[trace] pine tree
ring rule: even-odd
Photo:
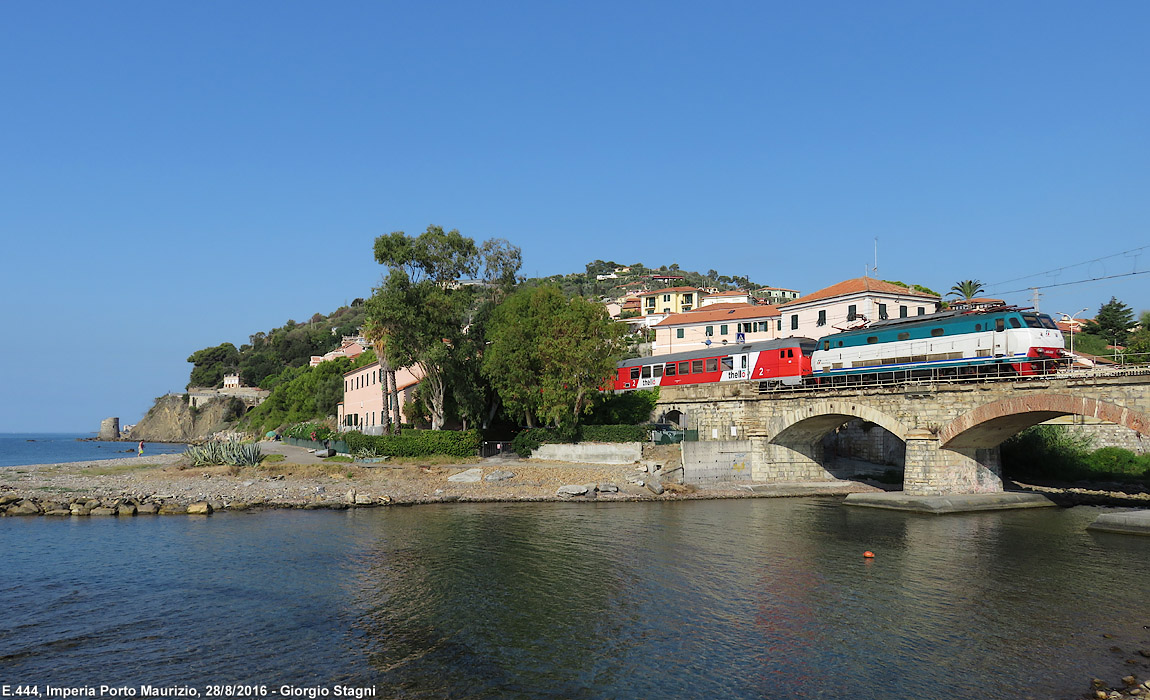
[[[1115,345],[1121,346],[1125,344],[1129,335],[1129,330],[1134,322],[1134,314],[1130,307],[1119,301],[1115,297],[1111,297],[1110,301],[1100,307],[1094,320],[1089,322],[1085,328],[1085,332],[1097,335]]]

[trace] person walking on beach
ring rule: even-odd
[[[141,458],[144,450],[144,442],[140,440],[138,447],[138,451],[137,456]]]

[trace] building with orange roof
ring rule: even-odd
[[[778,337],[780,311],[773,306],[752,304],[714,304],[692,311],[671,315],[654,325],[655,339],[652,345],[652,354],[659,355],[692,350],[698,350],[715,345],[741,344]]]
[[[692,310],[698,306],[700,299],[705,293],[700,288],[685,286],[659,289],[639,295],[641,302],[642,311],[643,315],[670,314],[676,314]]]
[[[869,277],[863,277],[843,281],[777,307],[781,315],[782,328],[778,337],[807,337],[815,339],[872,321],[930,314],[938,310],[940,301],[938,296]]]

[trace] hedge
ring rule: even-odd
[[[435,455],[445,455],[459,457],[473,457],[477,455],[481,441],[481,436],[478,430],[457,431],[405,429],[400,435],[369,436],[355,431],[342,434],[352,455],[362,449],[372,450],[380,456],[409,457],[419,457]]]
[[[650,438],[650,429],[644,426],[630,425],[583,425],[578,427],[574,441],[560,431],[552,428],[535,428],[521,431],[511,443],[512,449],[522,457],[526,458],[543,444],[561,444],[575,442],[647,442]]]

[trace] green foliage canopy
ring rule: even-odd
[[[1085,324],[1085,332],[1097,335],[1116,345],[1125,345],[1130,329],[1134,322],[1134,315],[1132,310],[1125,304],[1119,301],[1115,297],[1111,297],[1110,301],[1100,306],[1095,319]]]
[[[599,388],[610,380],[622,351],[623,326],[610,320],[603,305],[578,297],[568,298],[556,287],[544,286],[519,290],[495,310],[488,326],[487,348],[483,358],[483,373],[494,386],[505,406],[512,414],[523,417],[531,427],[536,419],[559,426],[578,425],[581,415],[589,411]]]

